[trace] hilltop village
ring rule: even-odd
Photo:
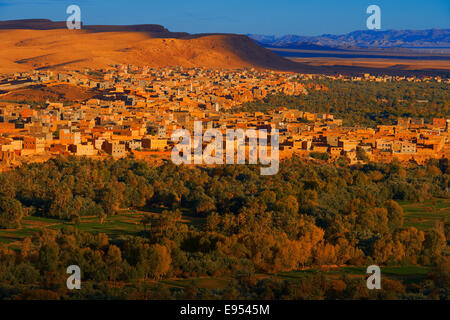
[[[318,85],[303,85],[300,81],[323,77],[348,81],[408,81],[412,82],[425,81],[449,82],[448,79],[426,77],[422,78],[365,75],[357,77],[314,75],[251,70],[212,70],[196,68],[184,69],[179,67],[155,69],[120,65],[107,69],[57,72],[45,70],[0,75],[0,169],[4,170],[31,162],[40,162],[59,155],[85,156],[100,159],[108,157],[119,158],[132,154],[135,158],[157,163],[169,158],[174,142],[170,140],[172,132],[181,128],[193,131],[195,121],[202,121],[203,129],[214,128],[225,133],[227,129],[265,129],[270,133],[274,129],[279,129],[280,159],[296,155],[307,158],[311,157],[331,162],[343,159],[351,164],[373,161],[391,161],[395,158],[403,162],[413,161],[420,164],[431,158],[440,159],[450,157],[450,119],[434,118],[430,124],[419,118],[399,118],[396,125],[382,125],[372,128],[343,126],[343,119],[336,119],[332,114],[312,113],[280,107],[267,113],[257,112],[236,112],[235,108],[246,102],[261,99],[271,94],[306,95],[312,90],[328,90]],[[59,99],[51,99],[41,102],[9,102],[7,96],[11,91],[26,88],[53,88],[62,86],[69,89],[76,87],[95,93],[92,97],[63,102]]]

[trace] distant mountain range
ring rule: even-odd
[[[378,31],[370,30],[356,31],[341,35],[336,35],[326,34],[318,36],[304,36],[296,35],[272,36],[253,34],[247,35],[261,45],[267,47],[297,49],[321,50],[332,49],[349,49],[368,48],[372,49],[393,48],[415,48],[430,49],[443,48],[450,49],[450,29],[430,29],[428,30],[394,30]]]

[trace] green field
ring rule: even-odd
[[[255,275],[258,280],[269,278],[274,279],[286,280],[294,283],[299,281],[304,278],[319,274],[323,275],[328,280],[333,280],[338,279],[345,275],[351,278],[358,278],[363,280],[367,277],[366,267],[348,266],[343,267],[323,268],[310,268],[303,270],[284,272],[280,272],[276,274],[257,274]],[[171,288],[176,288],[185,289],[191,287],[207,289],[224,289],[229,285],[232,279],[228,277],[196,277],[184,279],[177,278],[171,279],[167,279],[159,281],[148,281],[156,286],[158,283]],[[392,280],[400,281],[403,283],[419,283],[426,278],[431,269],[427,267],[410,265],[412,266],[389,266],[381,267],[382,276]]]
[[[207,278],[200,278],[178,279],[163,280],[159,282],[170,287],[186,288],[192,286],[198,288],[213,289],[217,289],[226,288],[231,280],[226,278],[219,278],[209,277]]]
[[[118,215],[107,217],[101,225],[99,218],[91,216],[81,218],[80,222],[77,226],[73,222],[56,219],[32,216],[23,217],[20,229],[0,229],[0,243],[7,243],[11,248],[15,248],[19,247],[20,243],[24,238],[29,237],[41,229],[60,229],[66,226],[72,226],[77,228],[81,231],[94,234],[103,233],[107,234],[110,239],[116,239],[122,236],[135,235],[144,230],[144,226],[140,222],[145,214],[151,214],[158,215],[162,210],[154,209],[151,213],[143,212],[133,212],[128,210],[124,210]],[[183,211],[182,222],[192,226],[199,226],[204,223],[204,219],[192,216]]]
[[[436,226],[439,221],[450,221],[450,199],[433,199],[431,200],[427,200],[421,203],[417,203],[407,202],[403,201],[398,203],[403,207],[405,217],[404,226],[409,227],[415,227],[420,230],[424,230],[432,228]]]
[[[329,279],[337,279],[344,274],[350,277],[366,277],[366,267],[346,266],[344,267],[328,268],[324,269],[314,268],[304,270],[285,272],[278,273],[277,276],[282,279],[295,281],[308,276],[320,273],[324,275]],[[411,265],[412,266],[387,266],[381,267],[381,274],[392,280],[400,280],[403,282],[407,282],[411,283],[415,282],[419,282],[425,279],[430,270],[428,267]]]

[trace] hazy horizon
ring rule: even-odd
[[[304,36],[317,37],[331,35],[337,36],[349,34],[355,32],[362,32],[366,31],[375,32],[403,31],[417,31],[440,30],[450,30],[450,28],[429,28],[425,29],[391,29],[379,30],[357,29],[353,30],[343,33],[324,33],[316,35],[297,34],[293,33],[279,34],[246,33],[239,33],[245,35],[264,36],[268,37],[281,38],[289,36]],[[0,20],[0,22],[12,21],[31,20],[48,20],[52,22],[66,22],[62,20],[54,20],[46,18],[29,18],[23,19],[17,18],[19,19],[14,19]],[[138,24],[101,24],[107,26],[122,26],[145,25],[159,25],[154,23],[140,23]],[[88,24],[83,21],[82,20],[82,24],[86,26],[91,26],[98,25],[100,24]],[[179,31],[172,30],[168,28],[164,25],[160,25],[160,26],[167,28],[171,32],[183,32]],[[235,34],[230,32],[223,32],[223,34]],[[207,32],[199,32],[197,33],[190,33],[193,34],[201,34]]]

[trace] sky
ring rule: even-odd
[[[396,29],[411,29],[450,28],[450,0],[308,0],[279,0],[275,1],[253,0],[122,0],[0,0],[0,20],[43,18],[64,22],[68,16],[65,9],[72,4],[77,4],[81,10],[81,18],[84,24],[160,24],[172,31],[195,33],[211,33],[215,32],[226,33],[278,35],[292,34],[303,35],[340,34],[367,29],[366,21],[369,16],[366,12],[368,5],[378,5],[381,10],[381,30]]]

